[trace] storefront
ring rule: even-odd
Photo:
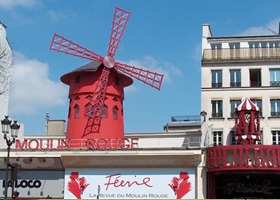
[[[207,198],[220,199],[230,199],[234,198],[251,199],[276,199],[279,197],[280,189],[280,185],[279,181],[280,175],[280,149],[278,146],[266,145],[236,145],[230,146],[211,147],[207,149],[207,185],[208,191]]]
[[[11,179],[8,182],[8,198],[14,192],[18,192],[18,199],[42,199],[46,198],[61,199],[173,199],[196,199],[202,192],[197,186],[200,181],[200,171],[198,167],[201,163],[201,149],[186,149],[186,147],[182,147],[182,142],[186,140],[186,134],[159,134],[149,138],[144,137],[136,139],[135,137],[125,139],[127,145],[119,149],[104,149],[104,145],[100,145],[100,148],[93,148],[91,144],[88,149],[84,149],[84,142],[81,142],[83,148],[71,147],[71,142],[64,138],[33,138],[29,138],[16,142],[15,148],[11,150],[10,165],[18,167],[17,176],[13,186]],[[2,170],[0,176],[2,181],[1,194],[4,194],[6,181],[5,180],[5,158],[3,155],[0,167]],[[158,148],[148,146],[156,141],[158,144]],[[169,140],[169,143],[159,142]],[[97,142],[95,147],[98,147]]]

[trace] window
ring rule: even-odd
[[[108,116],[108,107],[105,105],[103,105],[102,114],[102,118],[107,118]]]
[[[237,145],[238,143],[236,139],[236,135],[235,131],[232,131],[230,132],[231,136],[231,144],[233,145]],[[260,136],[259,134],[260,138],[260,139],[256,141],[255,145],[256,144],[262,144],[262,131],[260,131]]]
[[[240,58],[240,43],[231,43],[229,44],[230,52],[230,58]]]
[[[212,117],[215,118],[222,118],[223,116],[223,111],[222,113],[223,105],[222,100],[213,100],[211,101],[212,105]]]
[[[214,88],[218,88],[222,87],[222,70],[213,70],[211,71],[212,75],[212,87]]]
[[[75,105],[74,108],[74,118],[79,118],[79,115],[80,109],[79,105]]]
[[[70,118],[71,114],[71,106],[69,106],[68,111],[68,118]]]
[[[221,58],[221,54],[222,44],[211,44],[212,54],[212,58],[215,59],[220,59]]]
[[[89,95],[85,97],[87,98],[85,99],[92,100],[92,96],[90,95]]]
[[[260,53],[260,57],[267,57],[268,55],[268,51],[267,46],[268,48],[268,42],[260,42],[260,48],[261,46]]]
[[[258,108],[259,106],[260,116],[262,116],[262,100],[260,99],[251,99],[252,103],[253,102]]]
[[[269,48],[279,48],[280,46],[280,45],[279,41],[270,41],[268,44]]]
[[[236,145],[237,143],[235,131],[230,131],[231,139],[231,145]]]
[[[84,107],[86,107],[85,111],[85,115],[91,117],[93,117],[93,113],[94,107],[92,104],[88,104]]]
[[[222,145],[222,131],[214,131],[213,134],[213,144],[214,146],[218,146]]]
[[[249,48],[258,48],[260,46],[259,42],[249,42]]]
[[[280,99],[272,99],[274,100],[270,100],[271,108],[271,116],[274,117],[280,117]]]
[[[275,86],[273,87],[277,86],[280,86],[280,69],[270,69],[270,86]]]
[[[259,69],[250,69],[250,86],[253,87],[260,87],[261,85],[261,70]]]
[[[117,106],[114,106],[112,112],[113,110],[113,119],[117,120],[118,118],[118,110]]]
[[[241,100],[230,100],[230,109],[231,107],[230,117],[235,117],[235,109],[241,102]]]
[[[72,109],[71,108],[71,104],[72,100],[70,98],[69,103],[70,106],[68,108],[68,118],[70,118],[70,117],[72,113],[71,114]]]
[[[239,70],[230,70],[230,87],[241,87],[241,71]]]
[[[250,57],[256,58],[254,57],[259,57],[260,53],[259,46],[260,48],[260,46],[259,42],[249,42],[250,53]]]
[[[272,144],[275,145],[279,145],[280,143],[280,131],[272,131]]]

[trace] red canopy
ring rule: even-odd
[[[238,111],[243,111],[248,110],[259,111],[259,107],[255,104],[248,98],[246,98],[237,108]]]

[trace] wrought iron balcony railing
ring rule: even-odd
[[[231,82],[230,85],[230,87],[241,87],[241,82]]]
[[[222,83],[212,83],[212,88],[221,88],[222,87]]]
[[[212,114],[212,118],[223,118],[223,113],[221,112],[216,112],[218,113],[213,112]]]
[[[280,112],[271,112],[271,117],[280,117]]]
[[[261,82],[259,81],[251,81],[250,84],[251,87],[261,87]]]
[[[270,86],[275,87],[279,87],[280,85],[280,81],[270,81]]]

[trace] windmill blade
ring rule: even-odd
[[[107,54],[108,55],[112,57],[114,56],[117,48],[125,29],[131,13],[122,9],[115,7],[114,17],[113,19],[111,31],[110,38],[109,46]]]
[[[124,64],[117,62],[116,61],[115,68],[124,73],[132,77],[136,78],[136,79],[157,89],[160,90],[161,85],[163,78],[164,75],[163,74],[159,74],[155,72],[151,72],[151,71],[140,68],[136,68],[135,66],[130,66],[126,64]]]
[[[84,47],[80,46],[80,45],[69,40],[55,33],[52,40],[50,47],[50,50],[54,50],[59,52],[63,52],[63,53],[72,55],[87,59],[96,61],[98,62],[102,62],[103,58],[101,55],[94,53],[96,52],[91,51]]]
[[[105,67],[104,67],[96,85],[96,90],[95,88],[93,99],[92,97],[91,102],[94,108],[93,111],[93,113],[89,115],[88,116],[96,118],[101,118],[103,105],[104,105],[106,89],[107,88],[108,78],[110,73],[110,69]]]
[[[92,99],[90,103],[90,105],[92,109],[88,111],[87,110],[86,116],[87,114],[88,120],[86,126],[84,130],[83,137],[89,134],[99,132],[100,125],[101,121],[103,108],[105,100],[107,84],[108,82],[108,78],[110,73],[110,69],[105,67],[103,67],[102,72],[98,80],[94,94]]]

